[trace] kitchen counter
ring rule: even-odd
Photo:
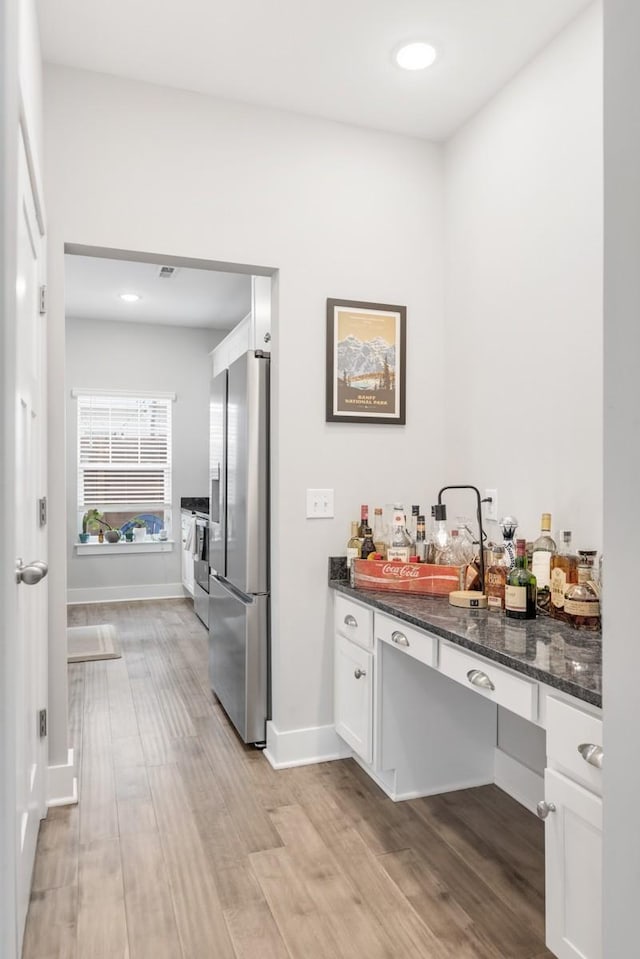
[[[602,633],[575,629],[541,613],[535,620],[521,621],[507,619],[503,614],[484,610],[468,610],[450,606],[446,597],[433,597],[353,588],[348,584],[345,557],[330,557],[329,562],[329,587],[358,601],[436,635],[597,707],[602,707]]]

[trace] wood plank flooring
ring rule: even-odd
[[[544,948],[543,825],[493,786],[402,803],[391,803],[352,760],[274,772],[260,752],[242,745],[207,685],[207,634],[185,600],[71,607],[70,625],[114,622],[121,638],[123,659],[70,665],[70,722],[80,773],[78,806],[53,809],[41,827],[22,959],[393,959],[543,959],[552,955]]]

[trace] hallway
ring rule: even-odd
[[[552,955],[544,949],[544,860],[542,823],[493,786],[394,805],[351,760],[274,772],[260,752],[241,744],[207,687],[207,634],[185,600],[158,601],[70,607],[70,625],[112,621],[119,630],[123,659],[70,665],[70,726],[80,770],[79,806],[53,809],[41,826],[23,959],[342,959],[543,959]]]

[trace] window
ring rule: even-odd
[[[171,410],[172,396],[164,394],[80,392],[74,391],[78,404],[78,509],[80,520],[88,510],[98,510],[109,527],[126,530],[137,519],[143,520],[150,534],[167,527],[171,501]]]

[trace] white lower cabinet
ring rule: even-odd
[[[373,654],[337,633],[335,640],[335,654],[334,675],[335,679],[334,700],[335,723],[336,731],[363,761],[370,764],[373,759],[373,679],[374,659]]]
[[[602,799],[598,796],[554,770],[547,769],[545,775],[545,801],[547,806],[545,859],[546,877],[546,936],[548,948],[560,959],[602,959],[601,903],[602,889]]]

